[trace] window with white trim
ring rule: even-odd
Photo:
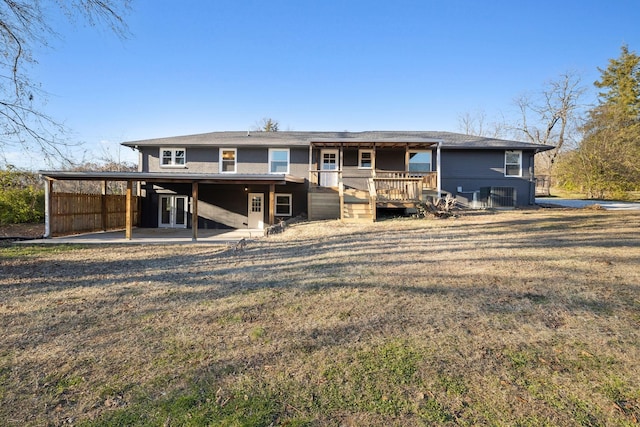
[[[372,169],[373,165],[373,150],[367,149],[361,149],[360,148],[358,158],[359,156],[358,167],[360,169]]]
[[[269,173],[280,174],[289,174],[289,165],[290,153],[289,149],[282,149],[270,148],[269,151]]]
[[[275,193],[275,216],[292,216],[292,194],[285,194]]]
[[[220,148],[219,153],[219,159],[220,157],[219,166],[219,173],[235,173],[237,170],[237,149],[233,148]]]
[[[160,167],[184,167],[186,164],[186,148],[166,148],[162,147],[164,148],[160,148]]]
[[[431,151],[409,151],[409,164],[408,170],[411,172],[432,172],[432,155]]]
[[[522,151],[518,150],[506,150],[505,153],[505,170],[504,174],[508,177],[522,177]]]

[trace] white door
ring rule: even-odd
[[[337,171],[338,169],[338,150],[321,150],[321,171]],[[320,185],[326,187],[338,187],[338,172],[328,172],[323,173],[321,172],[320,181]]]
[[[187,228],[188,201],[187,196],[161,195],[160,197],[159,212],[159,227],[172,228]]]
[[[263,211],[264,203],[264,195],[261,193],[249,193],[248,204],[248,228],[253,229],[264,229],[264,215]]]

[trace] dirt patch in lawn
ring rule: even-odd
[[[41,238],[44,234],[44,224],[32,224],[16,224],[0,225],[0,238],[30,238],[34,239],[37,238]]]
[[[640,416],[640,299],[640,216],[629,212],[553,210],[474,214],[446,220],[396,220],[354,225],[334,221],[294,224],[282,234],[249,242],[242,251],[224,246],[181,245],[125,246],[14,245],[0,250],[0,425],[347,425],[634,425]]]

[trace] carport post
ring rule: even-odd
[[[197,241],[198,235],[198,181],[192,183],[192,231],[193,235],[192,236],[192,241]]]
[[[275,184],[270,184],[269,189],[269,225],[274,225],[275,221]]]
[[[107,201],[106,194],[107,196],[108,185],[107,180],[102,181],[101,196],[101,227],[103,231],[107,231]]]
[[[131,240],[132,236],[133,216],[132,195],[132,180],[127,181],[126,198],[126,205],[125,224],[126,222],[125,229],[125,239]]]

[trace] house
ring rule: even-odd
[[[374,220],[382,209],[413,209],[419,202],[449,194],[461,204],[473,208],[513,208],[533,205],[535,194],[534,154],[553,148],[544,145],[444,132],[371,131],[367,132],[221,132],[133,141],[122,144],[139,152],[138,173],[83,173],[41,172],[48,180],[67,179],[120,180],[139,183],[139,226],[193,228],[195,238],[199,228],[263,228],[278,221],[306,213],[311,220],[337,218],[344,219]]]

